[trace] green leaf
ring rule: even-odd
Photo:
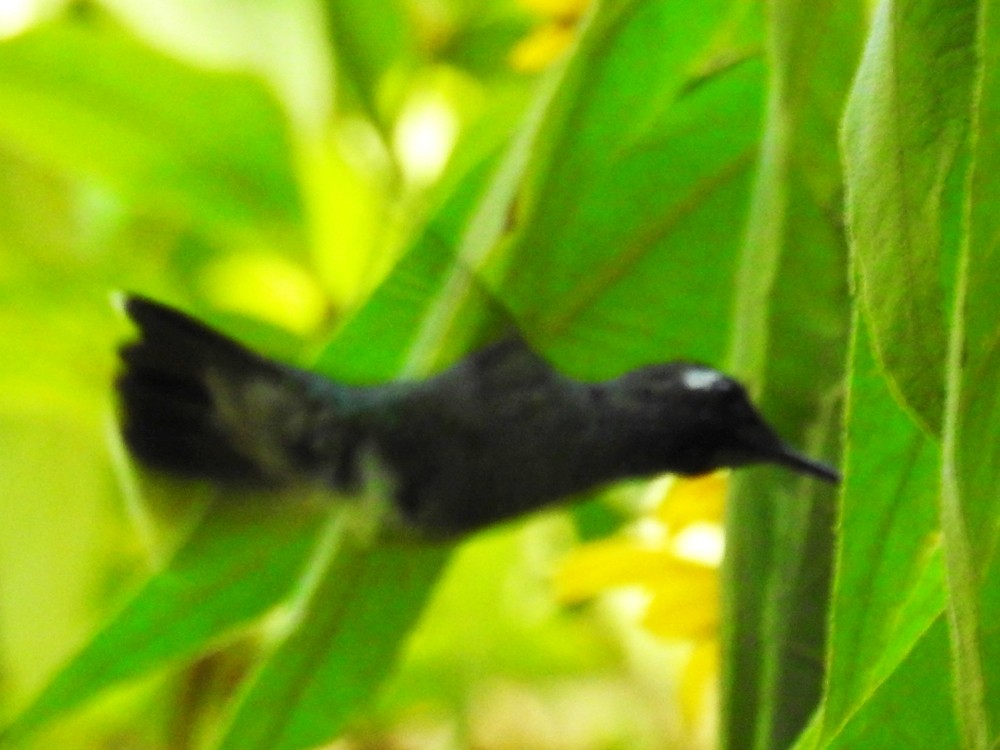
[[[959,747],[959,737],[954,715],[953,690],[949,672],[948,631],[944,617],[938,617],[919,639],[897,668],[882,682],[875,686],[865,702],[831,735],[823,746],[832,750],[853,750],[857,748],[868,750],[896,750],[903,747],[915,750],[936,750]]]
[[[726,343],[732,277],[758,131],[762,70],[759,62],[738,56],[746,42],[737,31],[745,6],[739,3],[624,2],[603,4],[584,31],[539,136],[537,151],[510,214],[509,243],[494,250],[486,272],[536,344],[568,372],[590,378],[610,376],[629,366],[678,357],[718,361]],[[740,62],[718,68],[717,62],[735,58]]]
[[[408,352],[419,332],[442,303],[450,302],[442,293],[453,275],[462,276],[464,270],[456,265],[457,245],[495,166],[495,159],[486,159],[462,178],[385,280],[323,351],[314,365],[316,370],[347,382],[383,382],[397,375],[406,368]],[[472,283],[471,271],[466,270],[463,275]],[[474,284],[466,291],[474,293]]]
[[[968,524],[995,524],[997,503],[982,500],[997,495],[993,486],[963,493],[958,445],[971,438],[979,445],[994,418],[988,416],[978,425],[963,423],[961,401],[979,386],[979,373],[967,382],[962,363],[970,350],[963,334],[970,271],[977,249],[966,240],[961,261],[955,261],[962,242],[960,220],[971,197],[966,184],[967,141],[973,109],[979,28],[977,4],[916,0],[880,5],[845,120],[845,147],[851,223],[862,295],[872,332],[872,341],[894,390],[923,426],[937,437],[945,425],[941,516],[948,575],[948,606],[953,626],[955,681],[962,746],[985,749],[997,735],[998,724],[989,718],[985,680],[996,658],[986,659],[980,608],[992,603],[979,601],[980,585],[990,574],[983,553],[990,547]],[[946,357],[946,311],[950,309],[958,280],[950,354]],[[977,455],[975,473],[995,471],[996,462]],[[976,419],[992,410],[979,397],[975,406]],[[988,344],[981,364],[990,371]]]
[[[731,359],[735,370],[750,384],[761,407],[785,439],[806,452],[836,462],[848,322],[846,242],[841,226],[840,167],[837,158],[837,118],[848,88],[863,23],[861,3],[771,2],[769,25],[770,90],[759,169],[737,276]],[[771,471],[762,476],[736,475],[727,512],[727,551],[724,575],[723,670],[724,746],[731,748],[776,748],[789,746],[808,720],[820,698],[823,683],[826,616],[833,551],[834,491],[810,479],[798,479],[785,472]]]
[[[340,733],[391,672],[452,550],[451,546],[366,545],[347,533],[342,535],[331,562],[322,572],[309,598],[297,611],[302,621],[265,662],[241,701],[233,722],[219,746],[220,750],[297,750],[321,744]]]
[[[260,232],[280,241],[296,235],[302,214],[289,151],[288,135],[282,113],[262,83],[250,77],[201,71],[151,51],[114,26],[65,22],[47,24],[0,44],[0,136],[33,158],[44,161],[59,170],[100,181],[128,199],[163,216],[188,218],[210,231],[233,233]]]
[[[858,315],[854,335],[847,414],[845,480],[839,521],[840,537],[835,586],[831,602],[831,629],[828,651],[828,669],[823,738],[828,742],[853,714],[863,711],[876,687],[890,681],[931,625],[941,617],[944,605],[943,572],[937,509],[939,453],[936,443],[909,418],[892,395],[891,385],[876,363],[866,325]],[[947,662],[947,652],[938,657]]]
[[[237,628],[259,617],[290,595],[315,544],[324,517],[288,505],[244,498],[242,503],[216,502],[167,567],[150,578],[129,602],[60,671],[6,733],[8,741],[21,736],[83,704],[105,690],[201,652]]]
[[[976,17],[975,3],[943,0],[885,0],[880,3],[845,114],[843,146],[845,155],[848,213],[860,287],[876,350],[902,401],[931,434],[939,435],[943,414],[946,311],[950,301],[943,279],[950,279],[958,246],[956,227],[962,210],[963,146],[967,137],[975,60],[974,48]]]
[[[948,569],[949,603],[954,640],[955,674],[964,746],[970,748],[993,747],[1000,741],[1000,647],[996,644],[1000,625],[1000,562],[997,555],[997,519],[1000,515],[1000,398],[996,389],[1000,376],[1000,303],[997,299],[995,281],[1000,270],[996,239],[999,229],[996,202],[1000,194],[1000,140],[994,130],[1000,106],[1000,27],[994,7],[984,2],[980,10],[978,48],[983,56],[977,94],[972,168],[969,182],[967,235],[958,270],[958,289],[947,374],[948,398],[945,424],[942,506],[942,521]]]
[[[337,65],[338,81],[347,84],[373,122],[383,128],[391,125],[399,97],[388,107],[383,85],[387,74],[392,72],[397,78],[416,61],[416,41],[403,4],[397,0],[383,0],[377,3],[366,0],[328,0],[324,4]],[[403,89],[397,80],[396,94]]]

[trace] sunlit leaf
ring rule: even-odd
[[[919,639],[905,658],[888,678],[876,685],[858,710],[846,717],[841,725],[830,727],[831,734],[821,746],[833,750],[852,750],[856,748],[913,748],[917,750],[935,750],[945,747],[961,747],[955,719],[948,655],[948,632],[944,618],[939,616]]]
[[[165,569],[155,574],[127,604],[61,670],[14,725],[9,736],[19,736],[71,710],[109,688],[201,652],[227,634],[273,608],[291,593],[317,540],[323,516],[286,507],[262,506],[252,501],[236,505],[218,502]]]
[[[866,312],[879,358],[907,406],[931,433],[939,434],[943,409],[947,295],[958,245],[957,223],[960,216],[964,158],[962,152],[968,130],[974,69],[975,4],[922,0],[880,2],[845,113],[844,126],[845,181],[855,260]]]
[[[30,157],[46,161],[57,169],[102,182],[127,198],[165,216],[185,216],[212,232],[259,232],[278,240],[295,233],[301,212],[284,118],[262,83],[246,75],[211,73],[190,67],[147,49],[116,26],[67,22],[51,23],[0,44],[0,136]]]

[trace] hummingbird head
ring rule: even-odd
[[[835,470],[796,451],[783,441],[753,405],[745,389],[738,381],[704,365],[676,362],[650,366],[628,373],[618,380],[631,406],[640,411],[644,435],[637,449],[646,462],[657,463],[659,469],[684,474],[699,474],[722,468],[731,468],[758,463],[773,463],[832,482],[840,481]]]

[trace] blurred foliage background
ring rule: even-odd
[[[0,723],[0,744],[31,748],[705,748],[923,748],[993,748],[1000,735],[997,556],[1000,412],[995,207],[1000,24],[988,1],[613,0],[591,4],[569,0],[77,0],[0,0],[0,503]],[[134,290],[185,308],[267,354],[358,383],[433,372],[512,322],[552,362],[574,377],[606,378],[647,362],[689,357],[724,366],[746,381],[765,412],[792,443],[845,467],[841,493],[766,467],[694,481],[637,483],[448,546],[354,550],[337,543],[324,505],[231,497],[134,472],[116,436],[112,387],[116,347],[131,334],[109,299],[116,290]]]
[[[0,494],[3,498],[0,704],[9,720],[165,560],[187,532],[184,520],[151,529],[132,502],[115,439],[112,391],[115,349],[130,333],[109,300],[115,290],[135,290],[197,311],[270,354],[306,363],[366,300],[462,181],[480,183],[522,117],[541,73],[569,48],[585,4],[430,2],[153,2],[4,2],[0,8],[0,120],[0,243],[4,356],[0,413]],[[669,705],[687,646],[667,650],[641,633],[624,636],[622,614],[560,617],[549,582],[558,549],[566,547],[572,530],[557,521],[554,530],[493,534],[464,551],[441,589],[415,653],[359,734],[388,746],[439,747],[468,742],[484,747],[587,746],[608,741],[653,745],[707,732],[698,704],[689,727]],[[234,644],[113,695],[37,739],[37,747],[195,747],[219,720],[218,711],[258,649],[253,631],[228,637]],[[393,368],[354,358],[347,371],[369,381],[390,375]],[[453,243],[446,227],[430,237],[433,244]]]

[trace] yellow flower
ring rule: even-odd
[[[660,496],[650,515],[637,526],[608,539],[584,544],[572,551],[563,561],[554,578],[556,599],[565,604],[579,603],[620,587],[639,587],[649,598],[640,622],[645,629],[663,638],[691,642],[694,647],[681,676],[680,692],[681,710],[693,726],[704,712],[705,698],[718,673],[719,583],[718,567],[722,549],[691,543],[697,533],[708,533],[708,538],[721,539],[721,522],[728,479],[728,473],[718,472],[703,477],[674,479]]]
[[[513,68],[522,72],[538,72],[546,67],[568,49],[576,35],[576,28],[582,15],[590,4],[590,0],[521,0],[521,4],[544,20],[531,34],[520,41],[510,53],[510,63]]]

